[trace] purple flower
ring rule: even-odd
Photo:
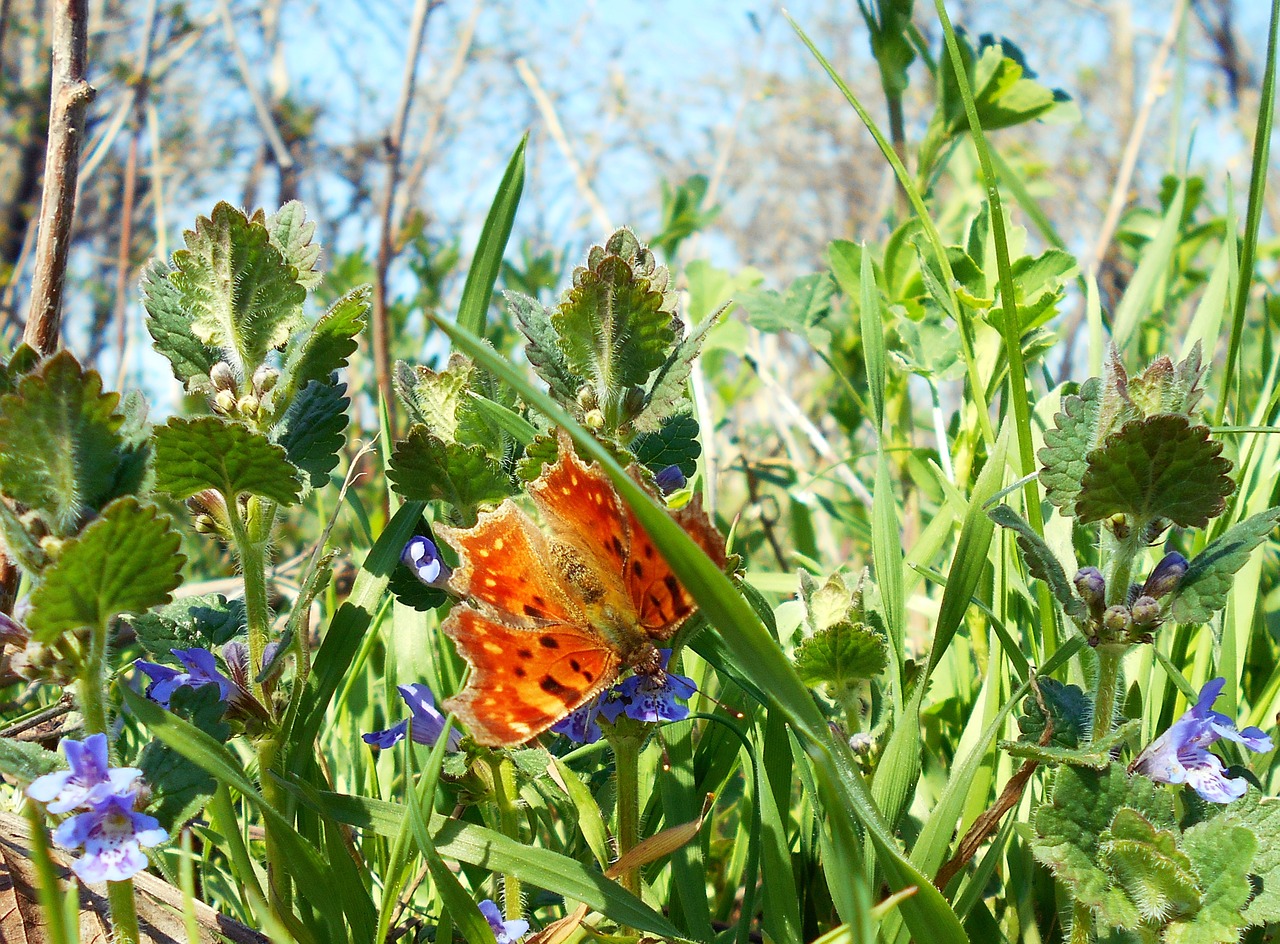
[[[1248,787],[1245,778],[1226,778],[1223,762],[1208,750],[1209,745],[1222,738],[1232,740],[1256,752],[1270,751],[1273,747],[1271,738],[1258,728],[1250,726],[1238,732],[1232,719],[1211,709],[1225,685],[1225,678],[1216,678],[1205,685],[1196,704],[1144,750],[1130,767],[1130,771],[1144,774],[1154,780],[1172,784],[1188,784],[1206,800],[1218,803],[1228,803],[1244,795]]]
[[[152,847],[166,840],[168,835],[155,818],[133,811],[134,796],[110,795],[87,811],[69,818],[59,825],[54,834],[55,841],[67,849],[84,848],[84,855],[72,862],[72,869],[81,880],[87,883],[127,880],[146,867],[147,859],[140,846]]]
[[[679,465],[671,464],[656,473],[654,481],[661,493],[665,496],[683,487],[686,483],[686,478]]]
[[[552,726],[550,730],[555,733],[561,734],[578,743],[586,744],[595,743],[603,736],[597,720],[600,710],[601,699],[597,696],[576,709],[563,719]]]
[[[137,660],[134,665],[152,680],[146,691],[146,696],[166,708],[174,691],[183,686],[198,688],[212,683],[218,686],[221,700],[226,700],[233,694],[235,687],[231,681],[219,671],[216,658],[212,652],[205,648],[171,649],[171,651],[186,671],[180,671],[170,666]]]
[[[69,764],[69,769],[41,776],[29,785],[26,792],[29,797],[46,804],[50,813],[61,814],[80,806],[92,806],[112,795],[125,794],[142,774],[141,770],[134,768],[109,768],[107,736],[100,733],[89,736],[82,742],[65,737],[60,743]]]
[[[615,686],[600,703],[600,712],[611,724],[622,714],[640,722],[667,722],[684,720],[689,714],[689,709],[676,701],[689,699],[696,691],[696,686],[690,678],[665,671],[671,655],[671,649],[658,650],[661,656],[660,671],[653,674],[642,673],[634,674]]]
[[[447,584],[452,572],[440,555],[437,545],[425,536],[416,535],[407,542],[402,552],[401,562],[412,571],[419,581],[428,586],[442,588]]]
[[[528,922],[523,920],[510,920],[504,921],[501,912],[498,907],[493,901],[487,899],[479,903],[478,908],[489,924],[494,934],[497,944],[513,944],[528,932],[530,926]]]
[[[420,683],[398,686],[398,691],[410,710],[412,717],[390,728],[362,735],[364,742],[382,749],[388,749],[403,739],[412,720],[412,739],[417,743],[433,747],[445,728],[445,717],[435,707],[434,698],[428,686]],[[447,749],[455,752],[459,748],[461,737],[457,729],[451,729],[448,736]]]

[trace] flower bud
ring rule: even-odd
[[[1142,594],[1158,600],[1177,590],[1188,569],[1188,561],[1180,553],[1170,552],[1159,562],[1147,579],[1142,589]]]
[[[594,409],[587,412],[583,419],[583,424],[589,429],[593,431],[599,431],[603,429],[605,425],[605,418],[603,412],[598,409]]]
[[[1103,615],[1102,622],[1105,629],[1114,634],[1122,634],[1127,632],[1132,622],[1131,612],[1128,607],[1117,604],[1107,608]]]
[[[1095,618],[1099,617],[1104,606],[1106,589],[1104,576],[1098,568],[1092,567],[1085,567],[1078,571],[1074,578],[1074,585],[1080,597],[1089,607]]]
[[[225,414],[230,413],[235,409],[237,400],[234,391],[223,389],[218,391],[213,400],[213,409],[217,412]]]
[[[225,362],[221,361],[213,365],[210,371],[210,379],[215,389],[234,393],[236,389],[236,380],[230,365]]]
[[[260,406],[259,398],[251,394],[249,394],[240,398],[236,405],[236,410],[243,415],[249,417],[257,416]]]
[[[588,412],[598,408],[598,399],[595,389],[589,385],[583,385],[579,390],[576,396],[577,403],[584,412]]]
[[[678,464],[672,464],[659,471],[655,477],[655,483],[661,493],[665,496],[683,487],[686,483],[686,478]]]
[[[1130,531],[1130,527],[1124,514],[1116,514],[1105,520],[1105,524],[1111,530],[1115,537],[1122,540],[1128,537]]]
[[[851,736],[848,741],[850,747],[853,752],[860,755],[866,755],[870,752],[874,744],[874,738],[868,733],[862,731]]]
[[[1161,609],[1160,603],[1153,597],[1146,595],[1141,595],[1130,605],[1130,610],[1134,624],[1142,626],[1153,624],[1159,620]]]
[[[639,415],[645,406],[645,395],[644,390],[638,387],[629,387],[624,394],[622,409],[623,416],[629,420]]]
[[[265,364],[258,367],[252,378],[252,386],[259,399],[275,387],[281,372]]]

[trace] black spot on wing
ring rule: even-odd
[[[573,690],[565,686],[549,675],[545,675],[539,683],[539,687],[545,692],[553,696],[562,698],[567,695],[572,695],[576,693]]]

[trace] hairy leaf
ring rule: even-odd
[[[1114,875],[1119,885],[1146,921],[1161,922],[1173,915],[1191,911],[1200,904],[1200,892],[1190,859],[1177,847],[1177,835],[1170,829],[1157,829],[1136,811],[1122,807],[1116,814],[1109,829],[1099,842],[1100,860]]]
[[[1194,825],[1183,834],[1181,844],[1191,861],[1202,891],[1199,907],[1187,921],[1173,921],[1166,930],[1164,940],[1168,944],[1235,944],[1247,922],[1241,913],[1252,891],[1248,875],[1258,842],[1250,829],[1237,825],[1226,826],[1216,821]]]
[[[499,501],[513,493],[511,481],[502,468],[487,456],[481,447],[445,442],[422,426],[415,426],[405,440],[396,445],[387,475],[399,495],[411,501],[443,500],[453,505],[466,517],[470,517],[478,504]]]
[[[1042,700],[1052,720],[1053,728],[1050,745],[1070,749],[1076,748],[1087,739],[1093,708],[1091,699],[1079,686],[1060,682],[1048,676],[1037,676],[1036,681],[1039,691],[1039,699],[1033,692],[1024,699],[1021,714],[1017,720],[1021,736],[1020,740],[1038,744],[1045,727],[1045,713],[1041,706]]]
[[[207,379],[213,367],[221,358],[221,353],[217,347],[205,343],[191,332],[191,314],[182,292],[170,279],[171,269],[161,260],[153,260],[144,271],[141,282],[142,300],[148,315],[145,325],[153,339],[155,349],[169,360],[175,377],[190,389],[192,380]]]
[[[1075,900],[1093,909],[1111,926],[1133,928],[1139,923],[1140,913],[1099,862],[1099,843],[1119,810],[1126,807],[1140,814],[1154,827],[1167,828],[1173,825],[1172,797],[1148,778],[1128,776],[1121,765],[1112,763],[1100,771],[1068,766],[1059,767],[1054,776],[1051,800],[1041,804],[1034,817],[1036,835],[1031,844],[1035,858],[1047,866],[1070,890]]]
[[[526,483],[536,480],[547,463],[554,462],[558,454],[558,443],[554,434],[544,434],[537,435],[532,442],[527,445],[523,456],[516,465],[516,474],[518,479]]]
[[[344,434],[348,421],[349,400],[345,395],[345,385],[313,380],[296,396],[273,434],[276,443],[284,449],[289,462],[307,474],[313,489],[328,483],[330,472],[338,465],[340,451],[346,442]]]
[[[199,596],[187,597],[148,612],[131,616],[127,620],[133,627],[139,641],[148,652],[165,662],[172,661],[171,649],[210,648],[222,645],[241,633],[245,625],[244,601],[240,599],[229,600],[221,594],[207,594]]]
[[[572,401],[582,383],[582,379],[572,375],[558,341],[558,336],[552,324],[550,311],[534,298],[515,292],[506,292],[505,297],[510,309],[515,313],[521,333],[526,337],[525,356],[540,378],[547,383],[553,395],[565,402]]]
[[[174,291],[164,293],[188,322],[190,332],[203,344],[218,348],[241,377],[251,376],[270,350],[281,347],[302,321],[302,306],[306,293],[294,268],[271,242],[271,235],[263,222],[250,219],[226,202],[219,203],[208,218],[198,217],[194,230],[184,232],[185,248],[174,253],[166,277]],[[161,275],[158,269],[153,268],[151,278]]]
[[[312,381],[327,382],[334,371],[344,368],[357,347],[356,338],[365,327],[370,304],[371,288],[365,284],[349,291],[336,301],[323,316],[319,318],[297,350],[287,371],[291,390],[302,390]]]
[[[430,432],[446,442],[458,442],[460,427],[467,413],[473,409],[469,392],[476,371],[467,357],[454,353],[445,370],[438,372],[424,366],[411,367],[403,362],[397,364],[395,379],[396,391],[416,422],[425,425]]]
[[[213,795],[217,786],[215,778],[200,767],[159,740],[151,740],[144,746],[135,764],[142,771],[146,783],[152,789],[155,806],[147,811],[174,833],[198,814]],[[196,688],[181,686],[170,697],[169,710],[221,742],[229,741],[232,728],[222,720],[226,705],[220,700],[220,691],[215,684]]]
[[[43,775],[66,768],[65,760],[57,753],[41,747],[38,743],[7,738],[0,738],[0,774],[18,781],[23,784],[28,784]]]
[[[862,623],[842,621],[825,628],[803,642],[796,652],[796,671],[806,686],[826,685],[838,700],[839,694],[863,680],[875,678],[887,667],[887,642],[878,632]]]
[[[1174,620],[1183,623],[1204,623],[1225,606],[1235,575],[1247,562],[1252,552],[1265,541],[1280,520],[1280,508],[1273,508],[1239,522],[1210,544],[1191,561],[1172,599],[1170,612]]]
[[[1029,759],[1048,764],[1065,764],[1083,768],[1103,769],[1112,762],[1111,753],[1139,730],[1141,722],[1135,719],[1122,724],[1103,737],[1086,742],[1075,748],[1054,746],[1053,742],[1046,746],[1024,740],[1000,742],[1000,747],[1014,757]]]
[[[119,395],[102,392],[102,379],[95,370],[84,371],[72,355],[63,350],[45,362],[37,372],[26,375],[18,383],[16,392],[0,397],[0,491],[13,500],[39,512],[56,534],[72,534],[85,512],[101,506],[128,489],[140,486],[149,453],[140,429],[126,430],[126,416],[118,411]]]
[[[657,428],[660,422],[685,407],[688,402],[686,389],[693,366],[709,331],[720,322],[729,305],[725,305],[693,327],[677,345],[655,376],[647,395],[644,410],[632,421],[635,428],[643,432],[652,431]]]
[[[1060,562],[1046,543],[1019,515],[1006,505],[1000,505],[987,512],[998,525],[1015,531],[1018,545],[1031,576],[1047,583],[1066,614],[1078,624],[1085,622],[1088,615],[1087,606],[1076,594]]]
[[[1075,514],[1075,505],[1088,464],[1088,454],[1092,448],[1093,433],[1097,423],[1102,383],[1098,378],[1091,378],[1080,387],[1078,395],[1070,395],[1062,399],[1062,410],[1054,416],[1054,427],[1046,430],[1044,435],[1045,445],[1037,454],[1043,466],[1039,480],[1045,487],[1048,500],[1061,509],[1064,515],[1071,516]]]
[[[1191,426],[1186,416],[1163,414],[1127,422],[1090,454],[1075,508],[1080,521],[1094,521],[1120,513],[1144,524],[1163,517],[1182,527],[1203,527],[1225,509],[1225,499],[1236,487],[1228,475],[1232,462],[1220,456],[1222,444],[1210,440],[1208,426]]]
[[[111,618],[126,613],[137,614],[169,601],[172,592],[181,582],[181,569],[186,559],[179,551],[181,542],[168,517],[128,496],[114,501],[99,517],[65,545],[56,561],[43,572],[41,583],[32,595],[32,611],[28,623],[37,642],[50,642],[64,632],[85,627],[104,629]]]
[[[230,503],[244,493],[270,499],[284,506],[295,504],[302,487],[297,471],[289,462],[284,448],[242,425],[211,417],[194,419],[175,418],[155,432],[157,477],[157,488],[183,500],[205,489],[217,489]]]
[[[697,438],[699,431],[698,422],[691,413],[677,413],[667,419],[657,431],[640,435],[630,445],[637,462],[656,473],[671,465],[677,465],[686,477],[693,475],[702,448]]]
[[[1212,829],[1233,826],[1243,827],[1257,840],[1257,850],[1248,868],[1255,894],[1243,912],[1244,919],[1250,926],[1280,921],[1280,801],[1265,797],[1252,785],[1245,796],[1221,809],[1220,813],[1206,824]]]
[[[320,283],[322,276],[315,268],[321,252],[320,244],[312,242],[316,227],[315,221],[307,221],[304,204],[297,200],[291,200],[264,221],[272,244],[280,252],[286,262],[297,270],[296,281],[306,289],[315,289]]]
[[[674,296],[668,292],[669,275],[664,267],[655,267],[651,251],[640,246],[631,232],[622,230],[612,236],[605,247],[594,247],[588,257],[588,266],[575,269],[572,286],[550,317],[569,371],[591,381],[600,393],[616,393],[628,387],[644,385],[651,373],[664,364],[677,337],[679,322],[674,313]]]

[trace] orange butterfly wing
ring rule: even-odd
[[[604,641],[584,629],[558,622],[535,628],[511,626],[492,619],[474,609],[459,604],[442,624],[443,631],[452,638],[473,670],[466,687],[460,694],[445,700],[444,705],[464,722],[478,743],[494,746],[508,746],[522,743],[551,727],[612,683],[617,676],[621,659]]]
[[[581,608],[567,597],[561,585],[548,569],[549,553],[546,540],[531,519],[509,499],[495,509],[481,513],[475,526],[466,530],[437,525],[436,533],[458,551],[461,561],[453,577],[454,586],[463,595],[500,611],[509,623],[551,620],[580,624],[585,621]]]
[[[631,537],[630,552],[625,571],[625,578],[640,624],[649,636],[662,640],[669,639],[696,608],[696,603],[678,579],[632,512],[628,511],[628,525]],[[672,516],[719,568],[723,568],[726,561],[723,539],[701,506],[701,496],[695,496],[687,505]]]

